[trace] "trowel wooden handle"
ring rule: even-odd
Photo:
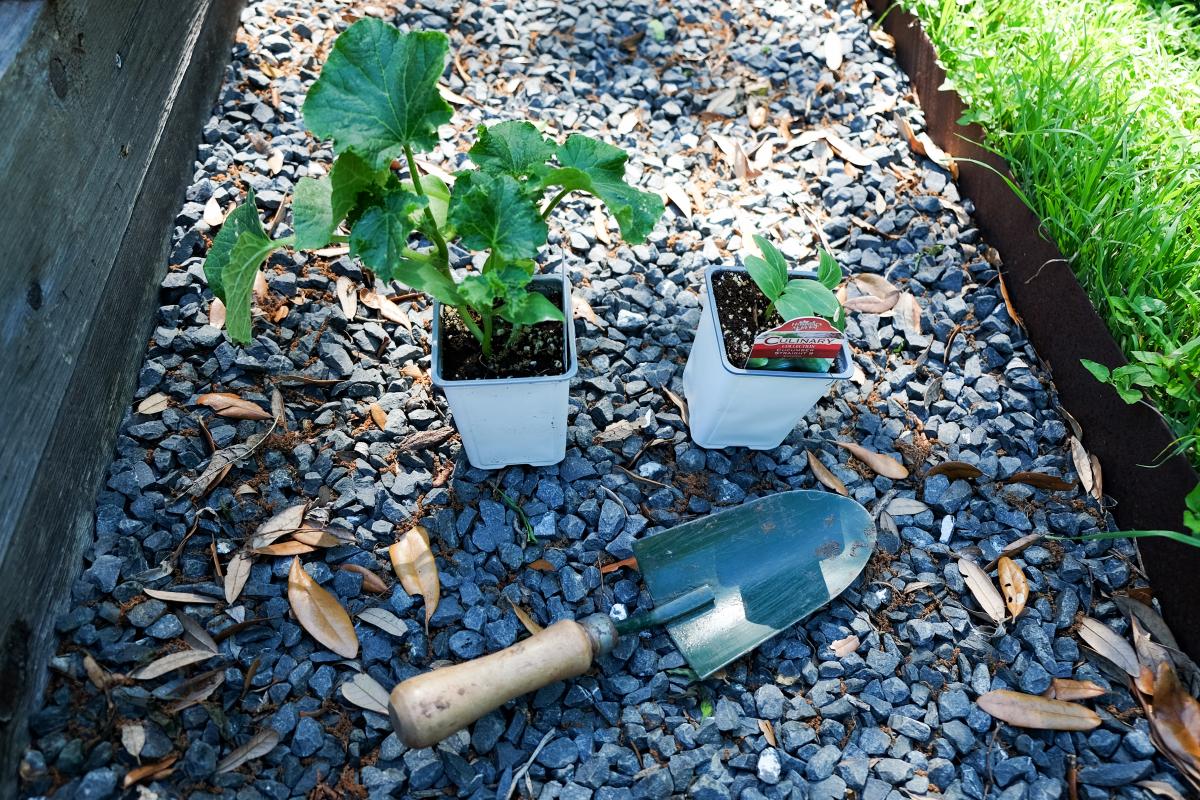
[[[580,675],[587,671],[595,658],[608,652],[616,641],[616,630],[608,617],[598,613],[579,622],[569,620],[554,623],[533,636],[494,654],[413,677],[397,685],[391,692],[389,706],[391,720],[399,738],[409,747],[424,747],[432,745],[490,712],[509,700],[555,682]]]

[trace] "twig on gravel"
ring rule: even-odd
[[[534,750],[529,758],[519,770],[515,773],[505,794],[505,800],[509,800],[521,778],[527,773],[537,756],[556,731],[553,728],[546,733]]]

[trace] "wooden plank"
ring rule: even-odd
[[[66,604],[84,544],[91,539],[95,497],[111,457],[117,423],[128,406],[157,304],[158,284],[166,268],[173,220],[194,168],[196,142],[219,86],[242,0],[190,0],[113,4],[104,0],[59,0],[41,10],[20,50],[0,79],[0,119],[6,120],[0,153],[0,195],[7,198],[0,228],[0,346],[0,365],[7,380],[0,404],[5,430],[0,445],[0,611],[0,798],[15,794],[16,765],[27,738],[26,716],[45,679],[45,664],[53,643],[53,618]]]

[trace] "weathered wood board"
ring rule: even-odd
[[[27,738],[26,717],[44,681],[56,614],[64,607],[91,529],[95,498],[111,455],[117,423],[129,404],[167,263],[173,220],[193,171],[196,144],[219,87],[243,0],[112,1],[108,0],[19,0],[0,4],[0,322],[0,421],[0,676],[0,798],[14,795],[18,760]]]

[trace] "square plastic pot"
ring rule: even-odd
[[[517,464],[537,466],[551,465],[562,461],[566,453],[569,385],[577,370],[570,287],[565,276],[546,276],[534,277],[533,285],[547,287],[560,285],[563,299],[565,371],[561,375],[520,378],[453,380],[445,378],[442,371],[441,334],[441,305],[435,301],[433,309],[432,345],[432,380],[445,394],[469,461],[476,468],[494,469]]]
[[[689,411],[689,426],[692,438],[701,447],[712,449],[737,446],[763,450],[777,448],[798,423],[826,392],[834,381],[848,378],[853,373],[849,345],[844,343],[830,373],[817,373],[746,369],[732,365],[727,358],[712,286],[712,279],[717,272],[746,272],[742,269],[712,266],[705,271],[701,315],[684,373],[684,389]],[[813,274],[796,272],[790,276],[812,278]]]

